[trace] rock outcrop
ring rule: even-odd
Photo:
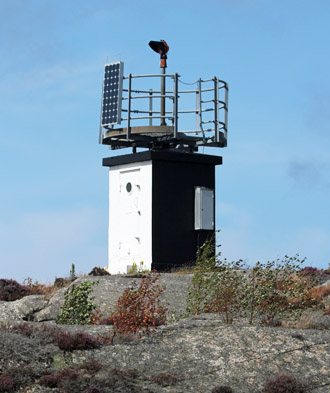
[[[254,393],[261,392],[267,380],[276,375],[286,373],[293,375],[310,387],[310,392],[319,393],[328,393],[330,389],[330,330],[302,330],[251,326],[244,322],[237,322],[232,325],[224,324],[216,314],[202,314],[158,329],[156,333],[136,341],[121,343],[90,352],[86,351],[75,352],[72,360],[76,363],[81,363],[86,360],[96,359],[112,367],[130,369],[135,369],[141,374],[148,377],[164,373],[170,374],[177,377],[178,382],[168,390],[151,383],[147,385],[144,380],[144,387],[148,387],[156,393],[167,392],[185,393],[189,392],[208,393],[216,386],[223,385],[230,386],[236,393]]]
[[[69,357],[53,345],[48,347],[46,353],[41,353],[44,363],[58,367],[77,365],[89,360],[97,360],[109,367],[122,370],[135,369],[138,376],[134,381],[138,393],[144,389],[156,393],[210,393],[214,387],[221,385],[230,386],[235,393],[261,393],[267,380],[279,374],[285,373],[293,375],[308,386],[309,392],[318,393],[330,393],[330,316],[324,316],[322,312],[307,310],[302,317],[314,322],[309,325],[315,329],[272,328],[268,327],[251,326],[244,320],[235,320],[232,325],[224,324],[218,314],[204,314],[171,322],[166,326],[159,326],[152,335],[140,339],[136,338],[115,339],[114,345],[87,351],[74,351]],[[32,321],[33,325],[40,326],[43,321],[46,325],[55,326],[54,321],[64,301],[64,294],[67,288],[61,288],[49,300],[44,296],[34,295],[12,302],[0,302],[0,322],[15,322]],[[140,282],[141,276],[120,276],[88,277],[77,279],[72,285],[78,285],[82,280],[99,281],[93,292],[94,300],[103,313],[108,313],[114,306],[118,298],[127,287]],[[169,308],[169,315],[174,320],[185,313],[187,288],[191,281],[191,275],[161,274],[159,284],[167,286],[161,297],[161,303]],[[60,326],[61,329],[71,332],[84,332],[97,337],[111,330],[111,326],[78,326]],[[0,335],[0,351],[4,353],[11,350],[12,344],[6,341],[3,330]],[[33,349],[33,338],[24,338],[27,353]],[[46,391],[35,385],[30,392]],[[14,334],[12,338],[18,342],[14,350],[19,353],[18,339]],[[38,341],[36,345],[36,354],[42,347]],[[158,383],[163,378],[168,379],[169,383]]]
[[[55,320],[64,302],[64,294],[69,287],[59,289],[47,302],[43,296],[42,300],[35,296],[28,296],[15,302],[5,302],[0,302],[0,321],[3,320],[7,321],[11,320],[20,321],[26,320],[39,322]],[[113,309],[116,302],[125,289],[132,286],[135,282],[137,286],[142,279],[140,275],[114,275],[97,277],[90,276],[77,279],[70,285],[79,285],[82,281],[86,280],[99,283],[94,288],[93,294],[94,302],[103,314],[108,314]],[[185,313],[187,288],[191,281],[191,274],[183,275],[179,275],[164,273],[160,275],[159,286],[165,286],[166,290],[161,294],[161,303],[168,308],[169,315],[175,315],[179,316]],[[14,303],[16,309],[21,304],[37,302],[35,309],[23,307],[25,314],[22,310],[20,313],[12,312]],[[29,297],[32,301],[28,301]]]
[[[0,301],[0,321],[6,322],[7,321],[33,321],[36,313],[48,306],[48,302],[43,295],[30,295],[18,300],[10,302]]]

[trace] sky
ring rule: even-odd
[[[167,73],[180,73],[181,80],[190,83],[202,78],[217,76],[229,83],[229,114],[228,147],[221,149],[205,149],[205,153],[223,155],[223,165],[216,168],[216,227],[222,231],[218,235],[222,256],[230,260],[244,259],[248,265],[298,254],[306,260],[305,265],[328,269],[330,258],[330,109],[330,53],[329,48],[330,26],[330,2],[326,0],[189,0],[174,1],[50,0],[0,0],[0,256],[0,278],[12,278],[20,282],[29,277],[40,282],[51,282],[57,277],[68,276],[73,262],[78,273],[88,273],[93,266],[107,266],[108,198],[108,169],[102,166],[102,158],[117,154],[98,143],[102,82],[105,63],[121,60],[125,63],[125,75],[159,73],[159,57],[147,47],[150,40],[166,40],[170,47]],[[132,152],[123,149],[120,154]]]

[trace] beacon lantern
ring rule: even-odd
[[[168,55],[166,55],[169,50],[169,47],[166,41],[162,40],[160,41],[151,41],[149,42],[149,46],[157,53],[161,55],[160,66],[162,68],[166,68],[167,66],[166,62],[167,56]]]

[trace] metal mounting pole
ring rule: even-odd
[[[178,134],[178,75],[176,72],[174,82],[174,114],[173,112],[174,118],[174,138],[177,138]]]
[[[153,108],[152,103],[152,89],[149,89],[149,117],[150,115],[149,122],[149,126],[152,126],[152,112]]]
[[[161,126],[165,126],[166,125],[165,116],[165,91],[166,93],[165,84],[165,77],[166,69],[167,68],[163,67],[161,69],[161,75],[162,73],[161,80],[161,102],[160,115],[165,117],[161,117]]]
[[[131,135],[130,121],[131,109],[131,84],[132,76],[133,75],[129,74],[128,81],[128,108],[127,113],[128,111],[127,122],[127,129],[126,138],[127,140],[130,139]]]

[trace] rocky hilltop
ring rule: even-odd
[[[275,376],[283,373],[293,375],[306,385],[308,392],[323,393],[330,393],[330,316],[309,309],[296,324],[295,328],[250,326],[245,320],[235,320],[232,325],[225,325],[218,314],[202,314],[188,318],[182,318],[185,312],[187,288],[193,276],[162,273],[160,277],[160,285],[166,285],[166,290],[162,293],[161,303],[168,307],[169,324],[158,327],[154,333],[139,339],[135,337],[116,339],[113,346],[109,345],[90,350],[78,350],[68,353],[62,351],[46,339],[43,334],[23,336],[18,332],[2,329],[0,333],[0,391],[6,391],[1,389],[1,371],[8,369],[8,363],[18,368],[25,364],[36,369],[60,370],[69,367],[76,367],[89,361],[97,361],[105,367],[91,378],[96,381],[115,371],[127,382],[123,386],[117,380],[103,390],[79,388],[73,391],[92,392],[136,392],[175,393],[191,392],[210,393],[218,386],[228,386],[236,393],[254,393],[263,392],[266,381]],[[57,326],[54,321],[64,302],[64,294],[67,288],[62,288],[48,298],[42,295],[33,295],[11,302],[0,302],[0,321],[8,327],[18,323],[28,323],[33,326]],[[107,313],[113,308],[118,298],[125,289],[141,279],[130,275],[120,276],[112,276],[79,278],[73,284],[78,285],[82,280],[99,281],[93,291],[94,301],[103,313]],[[97,337],[109,331],[111,326],[68,326],[60,325],[61,329],[70,332],[84,332]],[[29,388],[25,388],[24,392],[52,392],[51,387],[40,386],[36,380]]]

